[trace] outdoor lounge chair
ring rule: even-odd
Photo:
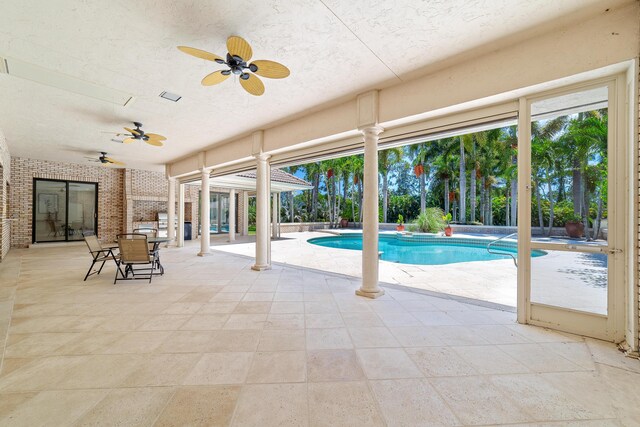
[[[114,255],[114,247],[103,248],[100,242],[93,232],[88,232],[82,236],[84,236],[84,240],[88,247],[93,259],[90,267],[85,276],[84,281],[86,281],[89,276],[95,274],[99,275],[106,262],[111,259],[117,263],[118,255]],[[92,271],[94,266],[101,262],[100,268],[96,271]]]
[[[120,252],[117,262],[117,269],[114,284],[119,280],[148,279],[150,284],[157,265],[154,251],[150,252],[148,248],[147,235],[138,233],[132,233],[130,234],[122,234],[117,236],[118,245]],[[138,268],[141,266],[148,266],[145,268]]]

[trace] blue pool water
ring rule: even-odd
[[[489,240],[466,238],[441,238],[435,237],[427,240],[413,241],[409,239],[399,239],[394,236],[388,236],[380,235],[379,240],[379,251],[383,252],[381,258],[382,260],[407,264],[430,265],[436,265],[476,261],[484,261],[504,259],[510,259],[509,255],[490,254],[486,249]],[[319,246],[355,250],[362,250],[362,235],[343,235],[308,239],[308,242]],[[502,252],[517,254],[515,242],[512,247],[493,248]],[[545,255],[544,251],[533,251],[532,257]]]

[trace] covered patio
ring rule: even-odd
[[[640,3],[632,0],[354,1],[267,0],[167,2],[146,0],[119,2],[25,0],[0,4],[0,426],[350,426],[500,425],[635,426],[640,418],[639,197]],[[417,215],[435,207],[436,219],[449,223],[451,210],[464,225],[518,234],[511,244],[519,266],[509,258],[425,266],[382,260],[379,245],[397,218],[402,225],[403,204],[388,218],[389,188],[405,189]],[[105,245],[142,226],[153,228],[166,222],[168,243],[160,249],[164,271],[150,282],[113,282],[116,271],[113,261],[83,282],[91,260],[82,236],[92,232]],[[360,252],[309,245],[324,223],[313,213],[325,206],[331,226],[350,214],[356,220],[355,197],[362,236]],[[305,222],[281,229],[280,193],[307,190]],[[328,162],[349,157],[353,186],[349,196]],[[592,228],[583,241],[564,239],[566,223]],[[425,149],[402,162],[388,154],[415,144]],[[255,197],[255,236],[249,236],[249,200]],[[149,246],[138,242],[140,258],[149,258]],[[490,145],[482,132],[497,131]],[[548,257],[533,258],[534,251],[549,251]],[[299,166],[310,165],[303,180]]]

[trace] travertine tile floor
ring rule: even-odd
[[[0,267],[0,325],[10,322],[0,377],[0,425],[22,426],[109,425],[127,426],[228,425],[282,426],[437,425],[535,425],[640,426],[640,362],[621,356],[612,345],[514,323],[515,314],[389,287],[383,299],[368,300],[353,295],[358,283],[344,276],[281,266],[259,273],[250,270],[251,259],[218,251],[205,258],[196,257],[195,245],[161,250],[167,273],[149,285],[143,281],[112,284],[114,267],[110,264],[101,275],[82,281],[89,259],[84,247],[13,250]]]

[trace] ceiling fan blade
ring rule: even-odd
[[[289,77],[290,73],[289,69],[285,66],[277,62],[268,60],[257,60],[251,63],[259,68],[254,73],[260,76],[275,79],[279,79]]]
[[[135,142],[136,140],[133,138],[125,138],[123,141],[124,144],[130,144]]]
[[[150,138],[148,139],[152,139],[160,141],[165,141],[167,138],[161,135],[152,133],[147,133],[144,135]]]
[[[130,134],[138,136],[142,134],[139,131],[125,127],[123,128],[128,131]]]
[[[178,46],[178,49],[185,53],[195,57],[211,61],[215,61],[217,59],[223,59],[219,56],[199,49],[185,46]]]
[[[240,83],[245,90],[252,95],[259,96],[263,94],[265,90],[264,84],[262,82],[256,75],[249,74],[249,78],[245,80],[243,79],[239,79]]]
[[[155,139],[149,139],[145,141],[146,143],[151,145],[154,146],[159,146],[157,147],[163,146],[163,142],[161,140]]]
[[[227,75],[222,74],[222,71],[216,71],[206,76],[202,79],[201,84],[205,86],[209,86],[213,85],[218,84],[227,79],[230,75],[231,74]]]
[[[103,158],[108,162],[115,165],[125,165],[125,163],[118,161],[115,160],[111,158],[107,157]]]
[[[252,49],[250,45],[242,38],[238,36],[230,36],[227,41],[227,46],[228,52],[232,55],[238,56],[244,60],[245,62],[250,60],[252,56]]]

